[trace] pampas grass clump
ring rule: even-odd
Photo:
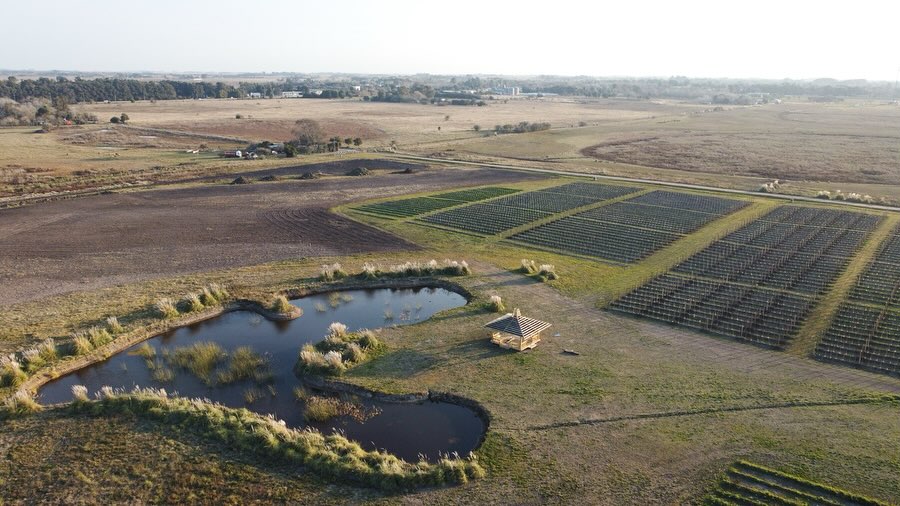
[[[345,278],[347,274],[340,263],[336,263],[332,264],[328,264],[322,265],[321,269],[320,278],[323,281],[333,281]]]
[[[533,274],[537,271],[537,267],[534,260],[522,259],[521,262],[520,272],[529,275]]]
[[[286,296],[282,294],[277,294],[274,298],[272,303],[270,307],[274,312],[281,314],[289,314],[293,312],[295,308],[288,300]]]
[[[154,306],[159,316],[164,319],[169,319],[177,317],[179,313],[174,301],[170,298],[162,298],[157,301]]]
[[[185,309],[185,312],[198,312],[203,310],[204,306],[199,297],[197,293],[189,293],[183,298],[181,303]]]
[[[16,387],[25,381],[28,377],[24,370],[22,370],[21,364],[12,356],[5,356],[0,359],[0,386],[7,387]]]
[[[498,295],[492,295],[489,302],[489,306],[492,311],[498,313],[505,311],[505,307],[502,301],[502,298]]]
[[[110,316],[105,321],[108,332],[112,334],[117,334],[122,333],[124,329],[116,316]]]
[[[538,275],[545,281],[550,280],[555,280],[560,279],[558,275],[555,271],[555,266],[551,264],[541,264],[538,271]]]

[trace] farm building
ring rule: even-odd
[[[518,308],[513,313],[509,313],[486,324],[485,328],[491,329],[491,342],[504,348],[522,351],[535,347],[540,340],[540,334],[552,325],[549,323],[523,316]]]
[[[283,91],[281,96],[283,97],[281,98],[302,98],[303,96],[302,92],[300,91]]]
[[[258,92],[251,92],[247,94],[247,97],[251,99],[257,99],[262,97],[262,94]]]

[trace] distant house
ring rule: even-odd
[[[518,351],[534,348],[541,339],[539,334],[551,326],[549,323],[523,316],[518,308],[513,313],[509,313],[486,324],[485,328],[490,329],[491,342],[501,347]]]
[[[521,89],[518,87],[495,87],[492,91],[494,94],[501,95],[517,96],[521,93]]]
[[[262,94],[259,92],[251,92],[247,94],[247,97],[253,99],[257,99],[262,97]]]
[[[302,98],[303,96],[302,92],[298,91],[282,91],[281,97],[284,98]]]
[[[230,150],[225,152],[224,151],[223,156],[227,158],[241,158],[243,153],[239,150]]]

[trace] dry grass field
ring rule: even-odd
[[[303,117],[319,120],[329,136],[361,137],[364,150],[382,150],[394,143],[402,152],[475,161],[494,162],[755,190],[761,183],[774,179],[783,180],[782,192],[812,196],[819,190],[854,192],[900,200],[900,107],[890,103],[855,101],[821,104],[800,99],[758,106],[714,106],[667,101],[581,99],[556,97],[537,99],[519,98],[489,101],[486,107],[470,107],[364,102],[358,99],[336,100],[275,99],[269,100],[193,100],[81,104],[75,108],[96,114],[102,124],[61,128],[46,135],[25,127],[0,129],[0,195],[17,195],[60,189],[73,189],[139,180],[160,181],[211,172],[227,172],[241,166],[267,167],[277,165],[285,160],[228,161],[207,152],[186,153],[202,146],[212,150],[243,147],[247,142],[290,139],[293,122]],[[549,121],[552,130],[524,134],[490,135],[494,125]],[[104,121],[125,112],[131,118],[127,126],[110,125]]]

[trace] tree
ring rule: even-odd
[[[477,124],[473,126],[473,130],[476,132],[479,132],[481,129],[480,125],[477,125]]]
[[[357,137],[353,139],[353,145],[359,147],[362,143],[362,139],[358,137]]]
[[[324,132],[323,130],[317,121],[310,119],[301,119],[296,121],[292,133],[293,133],[295,142],[300,146],[310,146],[319,144],[324,136]]]
[[[350,146],[353,141],[353,139],[348,137],[348,138],[343,139],[343,141],[344,145],[349,146]]]
[[[125,113],[121,113],[120,117],[120,121],[123,125],[124,124],[131,118]]]
[[[110,123],[117,124],[120,122],[120,118],[118,116],[114,116],[110,118]]]

